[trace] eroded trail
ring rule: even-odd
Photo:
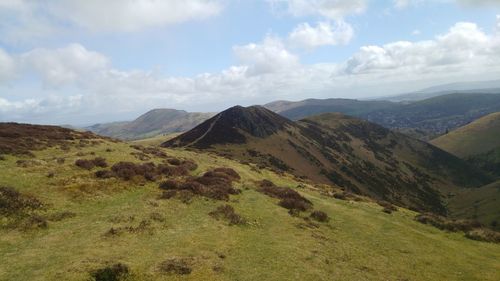
[[[208,134],[210,133],[214,126],[217,122],[220,119],[221,115],[218,115],[216,119],[212,122],[206,132],[198,138],[196,139],[192,142],[185,146],[188,147],[193,145],[202,139]]]

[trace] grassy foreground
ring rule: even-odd
[[[92,271],[118,263],[126,264],[131,271],[126,280],[500,280],[500,245],[469,240],[460,233],[448,233],[414,221],[415,213],[405,209],[389,214],[382,212],[382,207],[370,202],[358,202],[338,200],[314,190],[313,186],[296,187],[300,184],[291,177],[279,175],[212,155],[179,150],[162,149],[170,156],[192,159],[199,165],[194,175],[200,174],[212,167],[230,167],[236,170],[243,178],[235,185],[243,191],[226,202],[197,197],[187,204],[177,199],[160,200],[158,184],[139,180],[97,179],[92,172],[74,166],[75,159],[102,156],[111,164],[121,161],[141,162],[129,153],[136,151],[125,143],[107,142],[83,147],[73,146],[68,150],[52,148],[36,152],[36,163],[22,167],[16,164],[18,157],[6,156],[4,161],[0,161],[0,186],[10,186],[25,194],[31,194],[43,202],[46,207],[41,214],[48,217],[63,212],[70,212],[75,215],[59,220],[49,221],[47,227],[27,230],[5,227],[0,228],[0,280],[92,280]],[[292,216],[273,199],[256,191],[256,180],[268,179],[281,186],[293,187],[314,204],[314,209],[324,211],[331,218],[329,222],[312,224],[305,221],[306,211],[298,217]],[[228,203],[248,222],[244,225],[231,225],[208,215],[215,207]],[[167,273],[160,269],[162,262],[173,259],[183,260],[191,270],[190,274]],[[110,229],[119,227],[133,230],[110,236]],[[58,164],[54,158],[65,158],[64,164]],[[155,158],[148,161],[162,161]]]

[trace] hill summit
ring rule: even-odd
[[[165,147],[186,147],[209,150],[227,157],[255,164],[259,167],[265,167],[282,172],[286,172],[315,183],[331,184],[353,192],[392,202],[404,206],[446,214],[445,200],[446,194],[462,187],[476,187],[491,182],[490,178],[460,159],[429,144],[389,130],[381,126],[339,113],[327,113],[294,122],[259,106],[244,107],[236,106],[222,112],[191,130],[162,144]]]
[[[246,142],[248,136],[263,138],[267,137],[283,129],[287,126],[294,126],[293,122],[261,106],[252,106],[248,107],[234,106],[218,114],[196,127],[190,131],[164,143],[164,146],[187,146],[199,148],[206,148],[216,144],[242,144]]]

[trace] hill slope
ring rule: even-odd
[[[431,141],[431,143],[453,154],[463,158],[485,153],[500,147],[500,112],[496,112],[488,115],[476,120],[465,126],[459,128]]]
[[[186,131],[194,127],[214,115],[210,113],[195,113],[172,109],[154,109],[142,115],[133,121],[129,122],[118,122],[102,124],[98,124],[85,128],[101,135],[127,140],[134,139],[138,139],[151,137],[156,135],[173,133]]]
[[[262,107],[255,106],[247,108],[238,107],[229,109],[217,115],[186,133],[163,143],[165,147],[187,147],[208,149],[223,155],[292,173],[298,177],[307,178],[315,182],[333,184],[354,192],[389,201],[405,206],[442,213],[446,212],[443,202],[446,193],[459,187],[480,186],[491,181],[488,177],[456,157],[428,144],[388,130],[378,125],[340,114],[325,114],[294,122],[286,119]],[[259,124],[258,128],[250,128],[245,124]],[[267,133],[255,133],[263,131]]]
[[[331,187],[307,184],[290,177],[206,153],[166,148],[131,146],[127,143],[101,139],[75,137],[53,146],[34,151],[30,157],[8,154],[0,162],[0,195],[8,204],[19,202],[15,213],[0,209],[0,256],[5,257],[0,265],[0,280],[166,280],[385,280],[389,277],[401,280],[499,280],[500,245],[465,239],[464,233],[443,231],[414,221],[416,213],[403,209],[390,214],[382,212],[382,207],[364,198],[357,201],[338,200],[328,194],[334,191]],[[187,191],[168,199],[158,185],[167,179],[180,181],[199,176],[216,167],[232,167],[241,177],[233,186],[241,191],[226,201],[196,196]],[[109,166],[115,166],[121,161],[158,166],[164,163],[180,163],[174,160],[194,160],[198,167],[184,176],[167,175],[148,180],[138,175],[128,180],[117,177],[99,178],[94,173],[106,168],[83,169],[75,165],[75,160],[90,160],[101,156]],[[331,219],[320,223],[310,217],[311,210],[292,215],[276,199],[259,192],[258,182],[265,179],[289,190],[294,190],[311,202],[314,209],[324,211]],[[213,211],[227,204],[247,222],[232,225],[225,217],[217,217]],[[150,160],[137,160],[138,153],[146,154]],[[32,166],[16,164],[30,159]],[[18,224],[7,223],[19,220]]]

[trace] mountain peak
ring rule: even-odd
[[[248,137],[265,138],[285,128],[285,126],[294,126],[293,122],[261,106],[254,106],[244,107],[238,105],[225,110],[191,130],[163,144],[165,146],[191,146],[201,148],[208,147],[217,144],[228,144],[226,143],[238,144],[245,143]]]

